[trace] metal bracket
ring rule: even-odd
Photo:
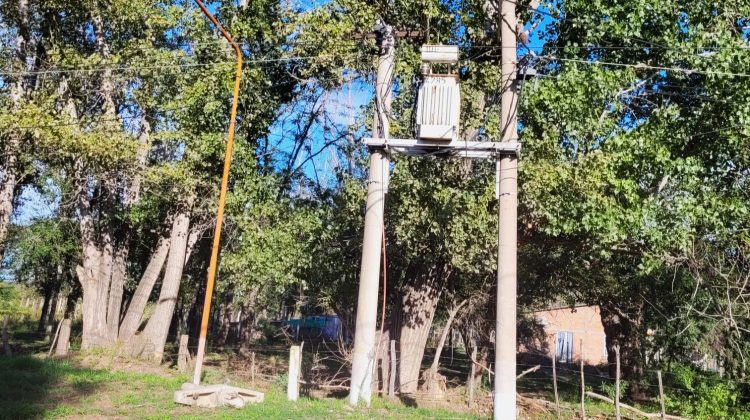
[[[451,141],[422,139],[364,138],[364,144],[370,148],[380,148],[411,156],[449,156],[471,158],[490,158],[505,155],[520,156],[521,144],[517,142],[487,142],[455,140]]]

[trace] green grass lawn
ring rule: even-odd
[[[343,399],[324,398],[316,399],[303,397],[298,401],[293,403],[286,400],[285,392],[277,385],[268,385],[265,402],[238,410],[233,408],[205,409],[184,406],[173,403],[171,394],[189,379],[183,375],[168,373],[141,373],[79,367],[71,362],[50,360],[34,356],[0,357],[0,418],[90,418],[113,417],[142,418],[318,418],[376,418],[380,417],[403,418],[476,418],[470,414],[434,409],[411,407],[400,402],[375,399],[371,408],[349,409]]]

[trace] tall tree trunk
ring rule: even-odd
[[[112,344],[117,340],[118,326],[120,319],[123,289],[125,278],[128,249],[127,236],[118,241],[113,219],[107,220],[107,216],[113,216],[117,210],[119,193],[117,177],[113,174],[102,182],[102,189],[104,197],[99,219],[104,222],[101,241],[101,269],[99,293],[104,313],[103,317],[106,323],[104,327],[106,344]],[[101,85],[99,91],[103,103],[102,108],[103,114],[110,125],[119,127],[120,123],[117,112],[115,100],[115,85],[112,72],[108,65],[101,73]],[[98,1],[94,0],[92,10],[91,20],[98,53],[103,63],[108,64],[110,60],[110,50],[106,35],[106,30]]]
[[[106,39],[106,33],[103,20],[100,11],[98,1],[94,0],[91,19],[98,52],[102,60],[105,64],[104,69],[101,74],[101,85],[100,92],[103,102],[103,106],[104,114],[108,116],[112,116],[116,115],[116,108],[114,98],[114,84],[112,75],[112,71],[109,66],[110,52],[109,46]],[[113,122],[113,124],[119,124],[119,122]]]
[[[114,253],[107,319],[109,336],[120,339],[118,327],[121,320],[123,292],[127,274],[127,265],[129,254],[132,229],[126,222],[120,229]],[[147,116],[147,112],[144,112],[140,120],[140,132],[138,138],[138,143],[133,170],[132,180],[127,188],[124,203],[124,211],[128,211],[139,199],[143,173],[151,146],[151,126]],[[149,295],[154,282],[148,290]],[[140,324],[140,316],[137,323]],[[134,329],[130,334],[134,333]]]
[[[1,151],[0,170],[0,262],[4,257],[9,226],[13,208],[14,196],[18,179],[19,166],[18,158],[22,137],[22,133],[16,130],[10,134]],[[22,68],[26,68],[27,58],[26,47],[30,39],[28,0],[17,0],[17,30],[14,49],[15,59],[24,64]],[[14,109],[19,108],[25,94],[24,77],[19,74],[11,83],[11,102]]]
[[[256,319],[256,306],[257,298],[260,292],[260,287],[253,287],[247,299],[246,303],[242,306],[241,311],[240,325],[238,326],[240,331],[240,353],[244,355],[249,355],[251,351],[251,347]]]
[[[42,308],[41,314],[37,328],[37,331],[41,333],[45,331],[48,325],[54,325],[54,322],[58,304],[58,296],[60,292],[61,286],[64,281],[64,273],[62,264],[58,264],[55,274],[54,280],[49,280],[53,276],[48,273],[48,278],[44,294],[44,304]]]
[[[641,333],[642,305],[624,308],[613,302],[608,302],[600,306],[601,319],[606,337],[606,344],[608,355],[609,376],[613,379],[616,375],[615,345],[620,347],[620,364],[621,368],[620,377],[625,380],[630,381],[629,394],[632,398],[641,398],[642,391],[637,384],[643,375],[643,359],[641,351]]]
[[[464,300],[456,304],[448,310],[448,317],[435,352],[435,354],[430,369],[437,371],[439,364],[440,359],[447,337],[451,330],[452,324],[457,314],[463,305],[468,301]]]
[[[185,262],[189,231],[189,214],[187,209],[182,209],[175,215],[170,243],[169,255],[166,267],[159,298],[156,308],[139,338],[144,346],[136,353],[144,354],[148,358],[160,363],[162,360],[164,348],[177,299],[180,283]]]
[[[0,192],[0,262],[4,258],[9,226],[13,208],[14,194],[17,182],[17,164],[20,141],[20,133],[15,132],[10,135],[3,151],[4,158],[0,170],[1,181]]]
[[[68,354],[69,344],[71,333],[71,326],[73,318],[74,318],[76,303],[78,299],[80,292],[78,288],[74,287],[68,295],[66,305],[64,316],[61,326],[55,351],[55,357],[66,357]]]
[[[152,254],[148,264],[141,277],[119,329],[119,334],[118,341],[125,342],[131,339],[141,325],[143,314],[154,285],[160,274],[169,253],[170,241],[165,237],[160,237],[158,241],[156,249]]]
[[[406,286],[403,292],[399,308],[398,320],[399,324],[399,349],[400,359],[398,375],[400,392],[406,394],[415,393],[418,388],[421,365],[425,348],[445,278],[445,269],[433,267],[426,273],[418,275],[414,281]]]
[[[110,339],[114,341],[118,338],[120,318],[121,318],[124,287],[127,273],[127,260],[129,252],[129,248],[128,244],[118,243],[114,250],[114,255],[112,263],[112,267],[108,301],[107,316],[107,334]],[[129,231],[128,234],[118,242],[129,242]]]
[[[107,346],[113,342],[113,337],[110,336],[107,319],[109,304],[110,288],[115,255],[114,254],[114,239],[113,230],[111,226],[112,221],[105,221],[100,241],[101,247],[99,263],[98,284],[98,302],[97,327],[101,333],[102,344]],[[102,222],[102,215],[100,209],[100,226]]]
[[[154,286],[160,274],[169,253],[170,243],[169,237],[161,236],[145,270],[131,299],[119,329],[118,338],[119,342],[124,343],[130,340],[140,327],[143,319],[143,315]],[[185,264],[186,266],[194,247],[204,230],[204,228],[199,226],[191,230],[188,236],[187,246],[185,252]],[[167,218],[174,223],[173,215],[171,215]]]
[[[106,342],[106,298],[108,291],[101,292],[102,286],[99,280],[101,275],[100,269],[102,256],[98,246],[94,220],[91,214],[91,206],[86,189],[86,177],[81,175],[78,179],[82,179],[77,198],[77,207],[80,220],[79,224],[82,244],[82,264],[76,267],[77,276],[82,288],[83,300],[82,304],[83,316],[82,349],[89,349],[104,346]]]
[[[230,303],[225,303],[219,310],[220,317],[219,322],[219,327],[217,332],[215,336],[216,338],[216,347],[225,347],[228,343],[229,335],[231,327],[231,319],[232,311]]]
[[[47,320],[49,316],[49,310],[51,305],[52,297],[54,291],[52,286],[48,284],[44,289],[43,304],[41,310],[39,319],[37,325],[37,333],[43,333],[47,324]]]
[[[48,312],[48,315],[46,323],[48,325],[54,325],[58,305],[59,291],[59,284],[55,289],[53,293]]]
[[[448,317],[436,349],[434,357],[430,367],[422,373],[423,385],[423,390],[430,395],[438,397],[442,397],[446,389],[446,379],[438,372],[441,354],[444,347],[453,322],[461,307],[467,302],[464,300],[459,303],[453,305],[448,311]]]

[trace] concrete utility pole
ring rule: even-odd
[[[360,398],[369,406],[371,402],[372,380],[375,359],[377,310],[381,253],[381,244],[383,232],[384,199],[389,175],[389,160],[383,148],[371,148],[364,235],[359,288],[349,404],[355,406]],[[390,124],[388,119],[392,96],[391,84],[394,66],[394,38],[391,26],[379,24],[376,28],[379,50],[376,89],[376,100],[377,114],[373,128],[373,137],[388,138]]]
[[[517,156],[513,154],[504,154],[499,158],[497,180],[499,187],[498,270],[497,277],[495,359],[494,404],[493,409],[494,419],[515,419],[517,414],[516,409],[516,306],[517,280]],[[516,66],[517,54],[516,13],[514,0],[502,0],[498,25],[500,26],[502,52],[501,57],[502,87],[501,106],[502,142],[517,142],[517,115]]]

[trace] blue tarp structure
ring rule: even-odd
[[[316,339],[332,341],[337,341],[341,337],[342,331],[341,319],[334,315],[324,315],[320,316],[308,316],[304,318],[300,318],[285,320],[280,322],[281,326],[288,329],[295,339]]]

